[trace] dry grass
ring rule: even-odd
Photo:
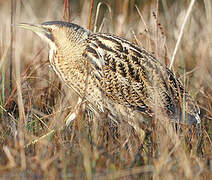
[[[175,72],[198,103],[201,109],[203,138],[200,143],[194,136],[189,143],[187,136],[189,128],[184,128],[179,132],[173,131],[172,125],[161,118],[153,120],[148,127],[139,132],[123,121],[114,129],[104,116],[93,116],[92,114],[79,112],[76,119],[66,128],[64,121],[68,114],[73,111],[77,101],[76,95],[61,82],[49,66],[48,59],[48,47],[31,33],[17,28],[13,25],[22,22],[40,23],[50,20],[69,20],[84,27],[95,27],[96,31],[109,32],[121,36],[141,45],[150,51],[155,52],[155,56],[159,58],[161,62],[169,66],[176,43],[178,39],[181,26],[185,18],[189,2],[185,0],[177,1],[162,0],[157,1],[116,0],[100,5],[98,14],[96,9],[99,1],[94,0],[92,16],[88,17],[90,10],[90,1],[70,1],[70,15],[63,3],[69,1],[45,0],[29,1],[24,0],[18,1],[11,6],[11,1],[0,0],[0,110],[0,173],[2,179],[86,179],[210,179],[212,175],[212,145],[211,141],[212,99],[212,5],[211,0],[195,1],[183,31],[183,35],[177,49],[174,64]],[[196,150],[201,145],[201,151]]]

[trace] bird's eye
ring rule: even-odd
[[[52,32],[52,29],[50,28],[47,29],[49,30],[47,31]]]

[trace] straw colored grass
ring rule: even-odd
[[[212,145],[211,138],[212,129],[211,125],[212,115],[212,53],[211,49],[212,41],[212,4],[210,0],[196,1],[189,7],[189,1],[143,1],[125,0],[103,1],[60,1],[54,0],[40,1],[6,1],[0,0],[0,111],[0,173],[2,179],[115,179],[210,179],[212,172]],[[95,115],[91,112],[84,113],[86,102],[76,111],[76,107],[78,99],[76,94],[62,83],[48,64],[48,46],[33,34],[18,28],[14,25],[21,22],[32,23],[40,23],[51,20],[64,20],[68,20],[96,31],[107,32],[126,38],[154,53],[161,62],[172,68],[181,81],[200,106],[202,123],[202,140],[198,139],[195,134],[189,139],[189,127],[183,126],[176,131],[168,120],[160,114],[154,119],[150,119],[148,127],[137,123],[137,119],[124,119],[115,125],[103,115]],[[70,113],[77,111],[76,117],[67,127],[65,121]],[[136,126],[126,122],[135,122]],[[12,69],[12,76],[9,75]],[[13,22],[11,27],[11,18]]]

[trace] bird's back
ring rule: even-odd
[[[84,56],[88,58],[92,65],[94,72],[94,76],[100,83],[100,87],[107,97],[109,99],[118,104],[121,104],[140,112],[152,115],[154,110],[158,110],[166,113],[169,117],[177,119],[182,115],[183,101],[183,97],[185,97],[185,102],[186,114],[188,115],[190,123],[195,123],[195,116],[199,113],[199,109],[195,104],[193,100],[184,89],[181,83],[177,80],[172,72],[164,66],[151,54],[145,50],[126,40],[113,35],[103,34],[91,34],[88,38]]]

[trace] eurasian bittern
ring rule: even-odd
[[[46,22],[40,25],[26,24],[24,23],[20,24],[21,27],[32,30],[34,32],[49,44],[50,49],[49,56],[50,63],[54,70],[61,79],[81,97],[85,97],[92,107],[99,112],[103,112],[108,103],[115,105],[121,105],[138,112],[151,116],[155,115],[155,109],[159,108],[171,119],[182,121],[182,119],[186,119],[189,124],[200,124],[199,109],[189,94],[185,90],[179,80],[177,80],[173,73],[160,62],[150,53],[144,49],[126,40],[116,36],[103,33],[94,33],[73,23],[57,21]]]

